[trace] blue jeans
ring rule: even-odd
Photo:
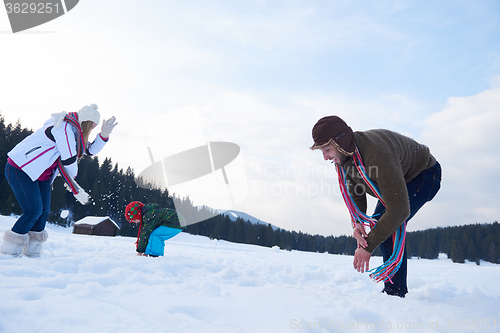
[[[410,209],[410,214],[406,221],[407,223],[425,203],[432,200],[440,188],[441,178],[441,166],[437,161],[436,164],[430,168],[424,170],[411,181],[406,184],[409,197]],[[406,245],[405,247],[401,266],[392,279],[393,285],[389,281],[385,283],[384,291],[390,294],[397,295],[403,297],[408,292],[407,285],[407,262]],[[384,263],[388,260],[393,251],[393,237],[389,236],[380,246],[383,256]],[[385,206],[379,201],[376,206],[374,214],[377,221],[385,212]]]
[[[46,220],[50,210],[50,203],[51,193],[50,180],[44,181],[32,181],[30,177],[24,172],[7,163],[5,169],[5,176],[14,193],[17,200],[22,208],[23,214],[19,218],[12,228],[12,231],[21,234],[25,234],[31,231],[41,232],[45,229]]]

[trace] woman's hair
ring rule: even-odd
[[[90,133],[91,132],[93,128],[92,129],[93,122],[91,121],[83,121],[81,124],[82,133],[85,146],[84,149],[88,148],[87,147],[88,140]]]

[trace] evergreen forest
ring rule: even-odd
[[[312,235],[305,233],[274,228],[270,225],[253,224],[240,218],[233,221],[228,216],[218,214],[207,207],[194,207],[188,198],[177,198],[169,194],[168,190],[140,187],[133,171],[129,166],[125,171],[107,157],[101,162],[97,156],[93,157],[84,156],[79,162],[79,172],[76,180],[91,196],[91,204],[81,206],[64,187],[62,177],[57,177],[53,185],[51,200],[51,212],[47,221],[69,228],[72,222],[87,216],[108,216],[120,225],[120,236],[137,237],[137,225],[128,223],[123,215],[126,205],[132,201],[140,201],[146,203],[158,203],[160,206],[173,209],[182,204],[185,220],[200,220],[200,215],[205,219],[201,222],[191,224],[186,227],[185,232],[217,239],[269,247],[278,246],[282,249],[337,254],[353,255],[356,248],[356,240],[350,236],[332,236]],[[480,264],[480,260],[500,264],[500,226],[498,222],[490,223],[438,228],[412,232],[408,232],[406,240],[408,256],[429,259],[436,259],[440,253],[444,253],[455,262],[463,263],[467,260]],[[22,211],[12,191],[5,178],[4,169],[7,162],[7,153],[33,131],[22,127],[19,121],[15,124],[5,124],[4,118],[0,113],[0,215],[21,215]],[[65,210],[71,213],[63,219],[60,213]],[[378,248],[373,255],[382,255]]]

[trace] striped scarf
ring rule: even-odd
[[[83,155],[85,144],[83,136],[82,131],[78,118],[78,113],[74,112],[70,112],[64,117],[63,121],[65,121],[77,129],[77,157],[79,158]],[[58,168],[62,176],[65,181],[69,186],[71,190],[75,195],[79,193],[79,186],[74,180],[67,172],[65,168],[62,163],[60,156],[57,161],[58,165]]]
[[[401,265],[404,250],[406,231],[406,220],[393,235],[393,252],[390,258],[380,266],[370,270],[370,276],[375,282],[386,281],[393,283],[391,279],[398,270]],[[360,223],[364,226],[368,226],[373,229],[376,225],[377,221],[373,216],[367,216],[365,213],[361,212],[353,200],[347,188],[346,172],[343,168],[336,164],[340,189],[344,200],[351,216],[353,227],[355,227],[356,223]],[[357,146],[353,157],[355,166],[364,181],[382,204],[385,205],[377,185],[369,178],[360,155]]]

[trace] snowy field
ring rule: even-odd
[[[352,267],[352,257],[281,250],[230,243],[182,233],[166,243],[166,257],[155,258],[137,257],[135,251],[135,239],[122,237],[112,238],[70,234],[71,230],[48,225],[49,239],[41,258],[15,258],[0,254],[0,332],[73,332],[149,332],[197,333],[216,332],[339,332],[500,332],[500,266],[482,262],[480,267],[473,263],[455,264],[448,259],[430,260],[412,259],[409,263],[409,295],[402,299],[381,294],[382,285],[373,283],[366,274],[357,273]],[[0,216],[0,233],[9,229],[16,220],[11,217]],[[381,258],[373,258],[372,264],[381,264]]]

